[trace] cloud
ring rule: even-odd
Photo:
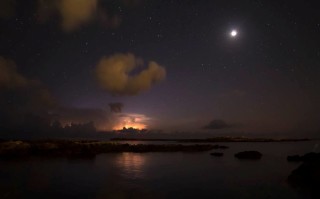
[[[102,109],[81,108],[67,107],[61,107],[57,109],[52,113],[56,116],[55,117],[54,119],[59,121],[61,122],[63,126],[68,125],[72,123],[79,124],[81,124],[89,122],[93,122],[95,127],[100,130],[109,130],[112,128],[114,120],[111,115],[109,111]]]
[[[59,10],[61,15],[63,19],[62,24],[63,29],[67,31],[71,31],[75,29],[81,25],[87,23],[92,19],[95,12],[97,8],[97,0],[63,0],[59,2]]]
[[[121,24],[122,20],[122,9],[119,10],[120,7],[129,8],[134,7],[142,2],[141,0],[117,0],[113,1],[91,0],[38,0],[38,5],[37,12],[38,20],[43,23],[54,17],[59,17],[59,22],[62,28],[66,32],[71,32],[76,30],[80,28],[93,22],[97,22],[101,25],[105,27],[112,28],[117,28]]]
[[[227,124],[224,120],[217,119],[212,121],[209,124],[203,127],[205,129],[209,129],[213,130],[224,129],[233,127],[234,125]]]
[[[30,78],[28,78],[18,72],[15,64],[12,60],[6,59],[0,56],[0,92],[2,95],[10,93],[14,93],[16,95],[21,95],[26,96],[25,103],[30,102],[34,103],[37,108],[42,104],[53,104],[53,100],[49,91],[43,86],[41,82]]]
[[[38,13],[40,21],[45,21],[53,15],[59,15],[61,18],[61,25],[63,29],[68,32],[75,30],[83,25],[88,23],[95,18],[96,12],[97,12],[98,0],[38,0]]]
[[[143,65],[143,60],[139,58],[136,58],[133,54],[129,53],[130,54],[116,54],[109,57],[103,57],[98,64],[96,68],[96,76],[98,81],[103,88],[114,95],[136,95],[144,91],[148,90],[154,85],[164,80],[166,76],[166,69],[154,61],[150,61],[147,68],[135,74],[132,74],[138,67]]]
[[[55,107],[56,103],[47,88],[42,85],[42,83],[36,80],[28,78],[21,74],[17,71],[15,63],[13,61],[0,57],[0,122],[0,129],[13,129],[20,130],[22,125],[26,127],[24,130],[31,126],[40,126],[45,123],[50,121],[48,113],[48,110]]]
[[[109,105],[111,112],[116,113],[121,113],[122,112],[123,104],[121,103],[109,103]]]
[[[99,21],[102,26],[104,27],[111,28],[115,28],[119,27],[122,21],[122,17],[121,17],[118,15],[109,16],[106,12],[101,9],[100,10],[98,16]]]
[[[123,104],[118,102],[109,104],[110,110],[106,109],[75,108],[71,107],[66,107],[56,102],[47,88],[39,81],[28,77],[18,72],[17,68],[14,61],[0,57],[0,136],[6,135],[5,136],[16,134],[20,136],[32,136],[27,133],[34,133],[33,136],[55,136],[54,133],[59,133],[50,131],[51,121],[59,121],[64,125],[70,125],[71,123],[82,124],[93,122],[95,127],[99,130],[112,130],[116,128],[122,129],[124,127],[132,127],[141,129],[146,128],[149,118],[141,114],[136,114],[122,113]]]
[[[144,129],[148,128],[148,125],[151,119],[152,118],[150,118],[143,114],[126,113],[123,113],[115,115],[114,122],[115,125],[113,127],[114,130],[120,130],[124,128]]]
[[[16,1],[14,0],[0,0],[0,18],[5,19],[7,19],[14,16],[15,14],[15,7]]]
[[[6,58],[0,57],[0,72],[1,70],[0,77],[0,89],[2,88],[11,89],[25,87],[29,84],[30,84],[30,80],[29,80],[22,75],[17,72],[15,63],[13,61],[5,59]]]
[[[63,126],[69,125],[73,123],[77,124],[81,124],[91,122],[93,122],[96,128],[101,131],[106,131],[123,129],[123,126],[127,128],[131,127],[139,129],[143,129],[147,127],[151,119],[145,115],[141,114],[131,113],[127,113],[111,112],[105,109],[76,108],[70,107],[60,107],[52,113],[54,115],[53,119],[60,121]]]
[[[106,109],[75,108],[71,107],[66,107],[56,102],[47,88],[39,81],[28,77],[18,72],[16,65],[12,60],[6,59],[0,56],[0,126],[0,135],[11,132],[18,133],[28,133],[32,132],[38,135],[48,132],[52,121],[59,121],[64,125],[69,125],[72,123],[80,124],[92,122],[98,130],[111,130],[117,127],[121,128],[126,127],[145,128],[148,118],[143,115],[122,113],[123,104],[118,102],[109,104],[110,110]]]

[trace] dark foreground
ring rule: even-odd
[[[302,192],[308,193],[315,198],[319,198],[320,196],[320,153],[309,153],[302,156],[297,155],[293,156],[288,156],[287,160],[289,161],[298,162],[302,162],[302,164],[296,169],[292,171],[288,178],[288,183],[296,189]]]
[[[113,194],[119,194],[125,198],[154,198],[154,194],[164,193],[158,198],[210,198],[214,196],[222,198],[235,198],[238,194],[243,198],[278,198],[319,198],[320,170],[320,153],[309,153],[305,155],[294,155],[303,154],[318,145],[317,141],[310,142],[284,143],[228,143],[229,147],[210,144],[133,144],[137,142],[126,144],[119,142],[111,142],[80,140],[44,140],[40,141],[0,141],[0,174],[3,178],[0,182],[0,198],[24,198],[24,194],[37,198],[52,195],[52,198],[96,198],[97,189],[108,190],[101,198],[113,198]],[[49,181],[45,190],[38,190],[38,185],[42,189],[43,180]],[[96,186],[92,187],[86,184],[88,180]],[[120,193],[113,193],[114,190],[121,190]],[[41,182],[37,182],[34,176],[39,178]],[[147,152],[166,152],[164,153],[145,153]],[[71,190],[63,187],[75,187]],[[138,194],[130,190],[139,190]],[[21,187],[28,187],[22,191],[21,191]],[[212,187],[218,187],[213,192]],[[296,150],[299,146],[302,150]],[[144,192],[148,186],[148,192]],[[179,190],[191,190],[184,192]],[[227,190],[233,190],[233,194]],[[17,188],[18,183],[22,186]],[[244,185],[240,188],[238,184]],[[77,183],[81,181],[81,186]]]

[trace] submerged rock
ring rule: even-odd
[[[261,159],[262,155],[260,152],[256,151],[245,151],[237,153],[235,155],[236,158],[241,159],[252,159],[256,160],[257,159]]]
[[[214,153],[210,153],[211,157],[212,156],[220,157],[224,155],[223,153],[215,152]]]

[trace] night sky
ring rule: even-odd
[[[1,116],[4,128],[8,131],[11,126],[26,122],[21,115],[35,114],[56,119],[65,125],[71,122],[84,122],[93,121],[98,130],[109,130],[125,127],[156,129],[170,132],[179,131],[208,132],[212,135],[223,134],[241,133],[313,136],[320,132],[320,15],[318,1],[273,1],[253,0],[231,1],[194,0],[47,0],[0,0],[0,94]]]

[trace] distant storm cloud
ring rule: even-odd
[[[123,104],[118,102],[116,103],[109,103],[109,105],[111,112],[116,113],[121,113],[122,112]]]
[[[224,120],[218,119],[214,120],[212,120],[209,124],[203,127],[205,129],[212,130],[216,130],[230,128],[235,126],[233,125],[227,124]]]
[[[108,110],[102,109],[81,108],[69,107],[60,107],[54,111],[54,115],[56,120],[62,122],[60,123],[64,126],[69,125],[73,123],[76,124],[85,124],[83,123],[93,122],[94,126],[99,130],[111,130],[115,122],[114,119]]]
[[[125,113],[120,113],[122,114],[117,114],[114,118],[115,124],[114,122],[113,130],[120,130],[124,128],[129,128],[140,129],[147,129],[149,126],[151,120],[152,119],[143,114]]]
[[[156,84],[164,80],[166,76],[166,71],[164,67],[153,61],[149,61],[147,68],[143,69],[138,72],[133,74],[139,67],[143,65],[143,60],[134,56],[133,54],[130,53],[126,54],[117,54],[107,57],[103,57],[98,64],[96,68],[96,76],[98,81],[102,87],[109,92],[114,95],[125,95],[129,96],[136,95],[142,92],[150,89]]]

